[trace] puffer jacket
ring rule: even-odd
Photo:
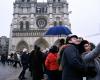
[[[59,68],[59,66],[57,62],[57,53],[49,53],[45,61],[45,65],[48,71],[49,70],[58,70]]]

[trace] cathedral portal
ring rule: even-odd
[[[49,47],[49,46],[48,42],[44,39],[43,38],[39,38],[35,43],[34,45],[36,45],[40,47],[41,49],[42,50],[43,50]]]
[[[16,51],[23,51],[24,47],[25,48],[29,50],[28,44],[24,41],[20,41],[17,46],[16,49]]]

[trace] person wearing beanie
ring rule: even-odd
[[[62,70],[62,80],[83,80],[83,76],[82,78],[83,73],[85,70],[85,64],[80,55],[79,51],[78,46],[80,43],[80,42],[77,35],[71,35],[73,34],[69,35],[68,36],[66,40],[68,46],[65,48],[62,56],[62,62],[61,60]]]
[[[66,39],[66,44],[68,44],[70,39],[73,38],[77,38],[78,40],[78,36],[77,35],[69,34]]]

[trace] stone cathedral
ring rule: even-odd
[[[37,45],[41,47],[41,49],[44,49],[49,47],[53,44],[55,43],[55,44],[57,43],[57,39],[59,38],[55,37],[44,37],[44,35],[49,28],[54,26],[55,25],[60,25],[58,24],[62,25],[69,26],[69,30],[70,28],[69,15],[68,8],[68,4],[66,0],[47,0],[47,2],[37,2],[37,0],[15,0],[14,4],[12,5],[14,6],[13,13],[13,17],[10,30],[10,37],[9,46],[9,50],[10,54],[11,52],[20,51],[24,49],[22,48],[27,48],[30,52],[34,47],[34,45]]]

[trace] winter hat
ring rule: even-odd
[[[68,35],[66,39],[66,42],[67,44],[70,39],[71,41],[71,38],[77,38],[78,40],[78,36],[76,35],[71,34],[69,35]]]

